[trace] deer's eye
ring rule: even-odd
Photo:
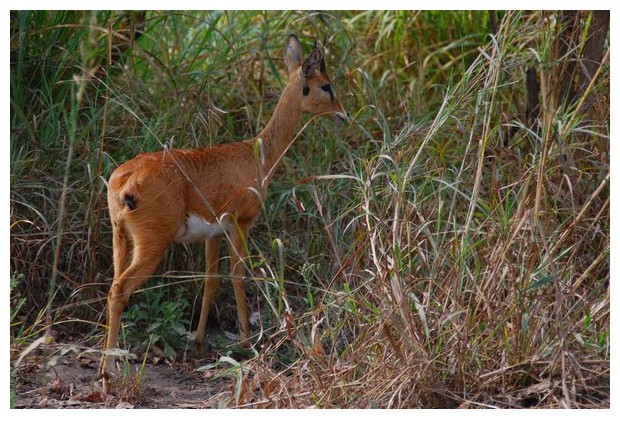
[[[329,93],[330,97],[331,100],[333,101],[335,97],[330,84],[325,84],[321,86],[321,89],[326,92]]]
[[[309,94],[310,90],[309,86],[304,86],[303,89],[303,95],[306,96]]]

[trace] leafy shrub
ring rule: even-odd
[[[172,360],[176,359],[176,352],[185,346],[189,322],[184,318],[188,312],[189,301],[181,299],[170,300],[166,299],[165,292],[162,288],[146,289],[142,301],[130,306],[123,316],[125,331],[125,340],[130,345],[148,347],[150,343],[161,347],[166,357]]]

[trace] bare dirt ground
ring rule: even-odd
[[[102,393],[102,384],[98,377],[99,360],[93,355],[86,353],[69,352],[63,354],[49,349],[42,353],[33,353],[26,357],[17,368],[13,380],[14,408],[60,408],[81,409],[104,408],[156,408],[160,409],[181,408],[211,408],[224,406],[231,391],[232,379],[225,377],[216,377],[213,371],[202,372],[194,369],[214,361],[213,357],[200,360],[189,360],[187,364],[172,363],[162,359],[148,359],[144,366],[141,360],[132,362],[133,374],[116,384],[112,392],[106,395]],[[138,372],[142,374],[141,380],[137,376]]]

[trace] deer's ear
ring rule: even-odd
[[[302,73],[304,77],[309,77],[317,68],[323,72],[325,69],[325,65],[323,57],[321,51],[316,49],[307,57],[302,66]]]
[[[313,50],[318,50],[321,54],[321,58],[320,69],[321,73],[326,74],[326,67],[323,55],[322,54],[319,47],[318,39],[315,38]],[[325,41],[323,44],[324,47],[325,43]]]
[[[289,74],[295,69],[301,66],[302,62],[303,54],[303,50],[299,41],[295,35],[293,33],[288,37],[284,52],[284,60],[287,66]]]

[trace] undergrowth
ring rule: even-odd
[[[308,51],[316,37],[324,46],[329,70],[342,103],[352,116],[350,127],[312,123],[286,155],[250,240],[248,295],[259,320],[257,354],[238,366],[238,378],[226,402],[219,395],[211,405],[238,407],[609,407],[610,335],[609,283],[610,193],[609,142],[609,39],[602,14],[586,12],[419,12],[409,11],[325,12],[12,12],[11,20],[11,357],[15,360],[25,346],[53,326],[60,341],[76,340],[93,347],[101,343],[105,321],[105,301],[112,274],[111,232],[105,200],[106,181],[116,166],[141,152],[171,147],[204,147],[255,136],[267,122],[286,79],[280,53],[289,32],[297,33]],[[134,317],[126,317],[127,338],[138,344],[148,340],[138,336],[164,327],[163,346],[171,359],[184,345],[182,327],[197,324],[204,261],[203,246],[174,245],[147,290],[157,284],[156,299],[134,294]],[[225,274],[216,304],[219,323],[234,331],[236,310]]]

